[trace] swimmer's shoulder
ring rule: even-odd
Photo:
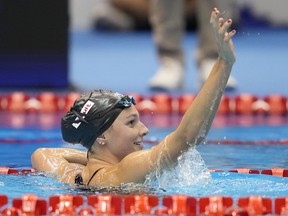
[[[121,167],[118,166],[119,164],[116,165],[95,166],[92,170],[91,168],[89,171],[88,167],[83,173],[83,179],[84,185],[103,187],[117,187],[124,183],[134,182],[136,180],[130,177],[133,175],[133,170],[129,170],[129,168],[123,169],[122,165]],[[127,176],[127,173],[131,173],[129,174]]]
[[[150,160],[150,155],[153,151],[146,149],[129,154],[118,163],[114,165],[109,164],[105,163],[100,163],[88,165],[83,171],[83,182],[87,185],[90,180],[89,185],[98,186],[110,186],[115,187],[119,186],[123,183],[136,182],[134,183],[143,182],[148,171],[151,164],[146,162]]]
[[[115,169],[114,166],[109,166],[105,165],[107,166],[93,166],[93,168],[89,167],[91,168],[86,167],[83,171],[81,176],[83,180],[84,185],[91,186],[113,186],[115,185],[113,181],[116,180],[114,176],[113,178],[113,170]]]

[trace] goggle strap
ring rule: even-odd
[[[70,111],[75,115],[78,117],[81,122],[84,122],[88,124],[88,123],[79,113],[72,109]]]

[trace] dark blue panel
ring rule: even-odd
[[[0,87],[68,87],[68,29],[69,25],[68,18],[68,0],[11,0],[0,0]]]

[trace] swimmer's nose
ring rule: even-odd
[[[140,121],[141,127],[141,135],[144,136],[148,134],[149,133],[149,129],[141,122]]]

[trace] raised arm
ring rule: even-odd
[[[187,150],[191,146],[201,143],[206,136],[210,128],[216,114],[225,88],[233,65],[235,61],[235,55],[233,43],[231,38],[235,35],[236,31],[234,30],[227,32],[232,23],[231,18],[224,22],[224,19],[220,17],[220,11],[215,8],[212,12],[210,22],[213,28],[218,49],[218,59],[214,65],[208,79],[205,83],[195,99],[190,106],[184,115],[182,120],[178,127],[166,140],[169,152],[169,156],[172,160],[176,159],[183,150]]]
[[[68,183],[74,183],[75,177],[79,172],[80,174],[87,163],[87,153],[79,150],[67,148],[39,148],[33,153],[31,157],[32,167],[38,171],[42,171],[54,173],[59,175],[60,181]]]

